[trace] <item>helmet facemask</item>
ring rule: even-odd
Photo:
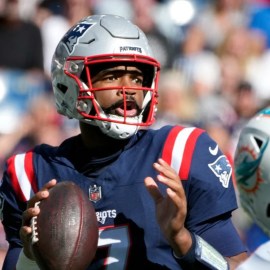
[[[136,133],[139,128],[148,127],[154,122],[154,118],[157,102],[157,84],[159,73],[159,65],[157,61],[150,57],[145,56],[131,55],[116,54],[82,58],[80,57],[70,57],[66,59],[64,70],[65,74],[71,78],[76,82],[78,91],[76,104],[76,108],[79,115],[79,120],[89,124],[98,126],[104,133],[111,137],[118,139],[125,139]],[[97,88],[93,87],[93,77],[107,67],[124,65],[137,67],[142,71],[143,77],[143,87],[115,87]],[[107,110],[101,107],[95,96],[96,91],[109,91],[118,89],[123,95],[122,115],[112,114]],[[135,116],[130,116],[128,110],[131,102],[127,93],[129,90],[136,91],[143,91],[144,97],[142,105],[138,110],[139,113]],[[72,88],[68,91],[74,91]]]

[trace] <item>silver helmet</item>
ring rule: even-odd
[[[244,127],[241,132],[237,146],[234,160],[236,181],[240,197],[241,204],[243,208],[256,223],[270,236],[270,168],[269,164],[270,156],[270,147],[269,143],[270,137],[270,107],[269,107],[256,114]]]
[[[154,121],[157,102],[157,91],[160,65],[153,57],[152,53],[145,35],[138,27],[122,17],[113,15],[93,15],[83,19],[71,28],[60,41],[56,49],[52,62],[52,83],[58,112],[70,118],[74,118],[99,127],[104,133],[111,137],[118,139],[124,139],[129,137],[136,133],[139,128],[151,125]],[[139,115],[135,117],[128,117],[126,113],[122,116],[114,115],[105,113],[95,98],[95,92],[101,88],[93,88],[91,77],[93,71],[99,66],[116,63],[124,63],[122,62],[137,64],[141,66],[144,74],[146,83],[139,90],[144,91],[144,99],[142,108]],[[111,90],[103,87],[102,90]],[[124,86],[121,90],[125,93]]]

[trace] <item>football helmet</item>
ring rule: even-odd
[[[145,34],[134,24],[122,17],[113,15],[93,15],[83,19],[71,28],[60,41],[55,51],[52,61],[52,83],[58,112],[70,118],[74,118],[99,127],[104,133],[111,137],[118,139],[125,139],[135,134],[140,127],[145,127],[151,125],[154,121],[157,102],[157,91],[160,65],[158,61],[154,59]],[[137,91],[143,91],[144,95],[143,104],[138,116],[132,117],[128,116],[125,87],[101,88],[94,88],[92,84],[92,77],[106,65],[121,64],[124,63],[131,64],[140,67],[143,73],[143,87],[131,87]],[[123,94],[123,116],[109,114],[105,112],[98,102],[95,97],[95,92],[102,90],[111,91],[119,88]]]
[[[269,162],[270,158],[270,147],[269,143],[270,135],[270,107],[261,111],[257,114],[245,125],[240,134],[239,140],[237,145],[234,159],[235,169],[235,177],[239,193],[241,204],[243,208],[249,215],[265,232],[270,237],[270,170]]]

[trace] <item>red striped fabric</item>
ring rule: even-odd
[[[38,190],[34,169],[33,162],[33,152],[29,151],[29,152],[21,154],[15,155],[8,159],[7,163],[8,165],[7,171],[10,177],[11,184],[19,200],[24,201],[28,201]]]
[[[204,130],[192,127],[175,126],[170,132],[165,142],[162,154],[162,158],[178,173],[181,180],[187,180],[189,173],[193,154],[196,144],[198,138],[204,131]]]

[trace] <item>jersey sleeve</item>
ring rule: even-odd
[[[185,190],[188,204],[189,212],[187,221],[189,226],[196,224],[234,210],[237,206],[235,192],[232,180],[232,166],[227,158],[222,152],[217,144],[204,130],[193,127],[187,127],[175,126],[170,132],[164,145],[162,156],[179,175]]]
[[[205,131],[197,139],[191,161],[189,173],[185,185],[188,202],[189,212],[188,226],[193,226],[197,224],[234,210],[237,208],[237,203],[232,177],[232,166],[225,154],[220,149],[216,142],[211,139]]]
[[[216,143],[204,130],[192,127],[174,127],[168,136],[163,151],[163,157],[178,173],[183,185],[186,194],[188,210],[185,225],[187,229],[201,236],[218,250],[225,256],[232,256],[240,253],[246,250],[241,241],[231,220],[231,212],[237,208],[237,204],[234,186],[232,180],[232,166],[227,158]],[[230,252],[226,254],[229,249]]]
[[[33,165],[32,152],[16,155],[15,155],[7,160],[5,170],[1,180],[0,191],[1,208],[0,217],[5,231],[6,239],[9,243],[9,247],[5,262],[8,267],[17,261],[18,251],[23,247],[20,239],[19,232],[22,222],[22,212],[27,208],[27,202],[36,191],[34,175]],[[11,267],[6,269],[12,269]]]

